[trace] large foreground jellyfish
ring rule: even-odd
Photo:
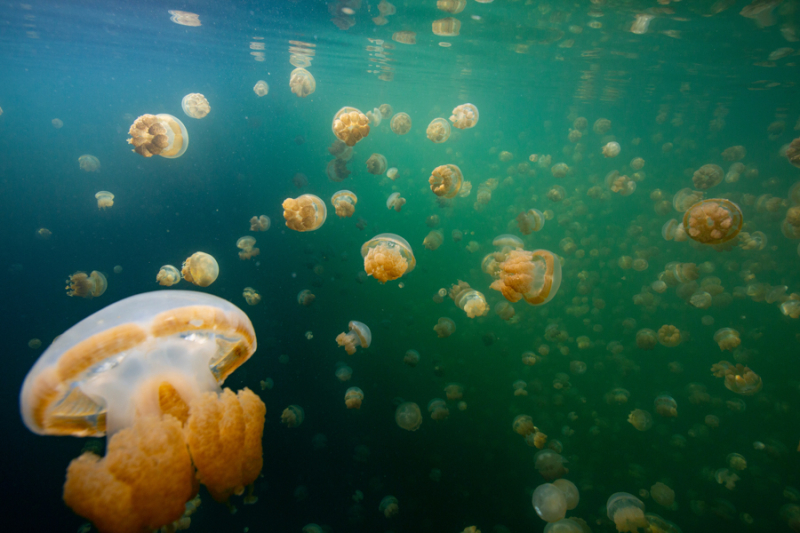
[[[100,296],[107,290],[107,282],[106,278],[101,272],[93,271],[88,275],[84,272],[79,271],[71,275],[67,281],[68,285],[66,287],[67,295],[72,297],[76,296],[89,299]]]
[[[256,351],[256,339],[251,322],[239,308],[220,298],[202,293],[177,291],[147,293],[122,300],[81,321],[55,340],[27,375],[19,397],[23,421],[30,430],[41,435],[110,436],[104,459],[88,451],[70,463],[64,488],[64,501],[77,513],[92,521],[101,532],[132,532],[150,530],[176,521],[184,514],[184,505],[196,492],[195,478],[219,501],[226,501],[232,493],[239,494],[258,477],[263,463],[261,441],[266,408],[259,398],[246,388],[237,394],[219,385]]]
[[[296,231],[302,232],[315,230],[322,226],[326,219],[327,213],[327,209],[325,203],[319,197],[309,194],[305,194],[295,199],[287,198],[282,204],[286,226]]]
[[[135,120],[128,133],[131,137],[127,142],[135,147],[133,151],[145,157],[151,157],[156,154],[166,158],[176,158],[184,155],[189,143],[189,136],[184,124],[174,116],[167,114],[145,114]]]
[[[382,283],[397,279],[415,269],[416,261],[412,249],[406,240],[398,235],[386,233],[377,235],[362,245],[361,252],[364,262],[365,272]]]
[[[479,112],[476,106],[470,103],[462,104],[454,108],[449,119],[452,122],[453,126],[459,129],[468,129],[474,127],[477,123],[479,119]]]
[[[703,244],[720,244],[729,241],[737,236],[742,228],[743,220],[741,209],[734,203],[726,199],[708,199],[696,203],[689,208],[684,215],[683,222],[684,230],[694,240]]]
[[[208,101],[203,94],[197,93],[190,93],[183,97],[181,104],[184,113],[190,117],[197,119],[201,119],[208,115],[210,111],[210,106]]]
[[[461,188],[463,180],[463,174],[458,166],[451,164],[446,164],[436,167],[433,171],[428,181],[431,189],[437,196],[447,198],[454,198],[459,192]]]
[[[315,92],[316,86],[316,81],[312,74],[304,68],[296,68],[291,73],[289,83],[292,93],[296,94],[299,97],[304,98]]]
[[[351,147],[364,138],[367,137],[370,131],[369,119],[359,110],[355,108],[346,106],[342,108],[335,114],[332,124],[332,130],[336,137],[347,145]]]
[[[559,290],[561,279],[561,262],[554,254],[546,250],[527,251],[518,249],[510,251],[505,261],[499,264],[498,279],[491,284],[490,288],[500,291],[508,301],[516,302],[524,298],[526,302],[532,305],[541,305],[550,301]]]

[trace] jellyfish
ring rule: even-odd
[[[657,414],[664,417],[677,417],[677,403],[671,396],[664,394],[657,397],[654,402],[654,406]]]
[[[524,235],[528,235],[533,232],[538,232],[545,226],[545,218],[541,211],[534,208],[519,214],[516,219],[520,232]]]
[[[67,281],[68,285],[66,287],[67,295],[72,297],[76,296],[89,299],[100,296],[107,290],[107,281],[105,276],[101,273],[97,271],[93,271],[88,275],[84,272],[78,271],[71,275]]]
[[[185,260],[182,266],[181,273],[184,279],[189,282],[202,287],[206,287],[210,285],[217,279],[219,272],[218,264],[214,257],[204,252],[197,252]]]
[[[681,343],[681,333],[679,329],[672,325],[663,325],[658,331],[658,339],[661,344],[668,347],[675,347]]]
[[[366,163],[367,171],[371,174],[376,175],[380,175],[386,172],[387,166],[387,161],[385,157],[381,154],[374,153],[369,158]]]
[[[257,305],[261,300],[261,295],[254,289],[250,287],[246,287],[243,291],[243,296],[248,304],[252,306]]]
[[[380,126],[383,116],[378,108],[374,108],[370,111],[366,111],[366,115],[370,122],[371,126],[376,128]]]
[[[379,510],[386,518],[390,518],[398,514],[399,510],[398,501],[394,496],[389,495],[382,499],[379,506]]]
[[[367,274],[382,283],[397,279],[414,270],[416,262],[413,252],[407,241],[398,235],[386,233],[377,235],[362,245],[361,254],[364,259],[364,269]]]
[[[508,321],[514,318],[515,314],[514,308],[507,302],[501,301],[496,304],[494,308],[495,313],[502,319],[505,321]]]
[[[35,350],[36,349],[40,348],[42,344],[41,340],[37,338],[34,338],[28,341],[28,347]]]
[[[637,533],[638,528],[647,528],[648,524],[644,514],[644,505],[638,498],[628,493],[620,492],[612,495],[607,502],[607,517],[614,522],[618,532],[622,533],[627,532]]]
[[[207,294],[177,291],[140,294],[115,303],[87,318],[56,339],[35,364],[24,383],[19,397],[23,420],[31,431],[43,435],[110,436],[105,459],[87,451],[69,465],[63,499],[75,512],[91,520],[101,531],[142,531],[177,521],[185,511],[184,505],[196,492],[195,479],[206,485],[214,498],[224,502],[233,492],[240,493],[259,476],[262,464],[261,445],[265,406],[248,388],[236,394],[218,385],[256,351],[255,333],[247,316],[229,302]],[[225,436],[224,449],[220,440],[220,424],[232,429]],[[127,526],[120,530],[120,519]]]
[[[567,510],[567,504],[565,495],[559,488],[550,483],[546,483],[539,486],[534,490],[532,498],[532,504],[540,518],[549,523],[555,522],[564,518]]]
[[[446,394],[448,400],[459,400],[463,397],[464,386],[458,383],[448,383],[443,390]]]
[[[386,175],[389,179],[393,180],[393,181],[399,177],[398,169],[394,167],[387,169]]]
[[[800,168],[800,137],[792,141],[789,145],[786,151],[786,157],[790,163],[796,167]]]
[[[390,129],[395,133],[399,135],[405,135],[410,131],[412,124],[410,116],[407,113],[401,112],[396,114],[391,118],[390,123]]]
[[[500,291],[507,300],[513,303],[523,299],[531,305],[541,305],[550,301],[558,291],[561,281],[561,263],[555,255],[546,250],[536,250],[532,252],[517,249],[510,252],[505,260],[499,266],[499,278],[491,284],[490,288]]]
[[[291,73],[289,83],[292,93],[296,94],[299,98],[304,98],[315,92],[316,86],[316,81],[312,74],[304,68],[299,67],[294,69]]]
[[[731,391],[741,395],[752,395],[760,391],[763,384],[761,378],[748,367],[744,365],[740,364],[733,365],[727,361],[722,361],[712,366],[711,370],[715,377],[722,377],[726,388]]]
[[[534,466],[545,480],[553,480],[562,477],[569,472],[563,465],[566,461],[560,454],[550,449],[538,451],[534,457]]]
[[[433,329],[437,334],[439,338],[443,338],[448,337],[454,333],[456,329],[455,323],[450,319],[446,317],[440,317],[437,324]]]
[[[735,204],[726,199],[706,199],[691,206],[684,216],[683,223],[684,230],[694,240],[703,244],[722,244],[736,237],[741,230],[743,221],[741,209]]]
[[[98,204],[98,208],[104,210],[114,205],[114,195],[107,191],[99,191],[95,196]]]
[[[428,406],[428,410],[432,419],[436,421],[441,421],[446,420],[449,416],[449,410],[447,407],[445,400],[438,398],[434,398],[429,402]]]
[[[512,427],[515,432],[523,437],[536,432],[536,428],[533,424],[532,418],[527,415],[519,415],[513,420]]]
[[[476,106],[470,103],[462,104],[454,108],[449,119],[453,126],[459,129],[468,129],[473,127],[478,123],[479,117],[479,112]]]
[[[260,254],[260,249],[254,247],[256,239],[251,236],[243,236],[237,240],[236,246],[241,250],[238,254],[241,260],[248,260],[251,258]]]
[[[439,248],[443,242],[444,238],[443,233],[439,230],[433,230],[423,239],[423,245],[426,249],[431,250],[435,250]]]
[[[602,150],[602,154],[607,158],[613,158],[619,155],[621,149],[619,143],[615,142],[610,142],[603,146]]]
[[[448,140],[451,132],[451,127],[449,122],[443,118],[436,118],[431,121],[426,130],[426,135],[428,139],[435,143],[443,143]]]
[[[358,142],[369,135],[370,129],[368,118],[356,108],[345,106],[336,113],[333,119],[332,126],[332,130],[336,137],[350,147],[354,146]]]
[[[167,12],[171,15],[170,20],[175,23],[181,25],[193,27],[198,27],[202,25],[199,19],[199,15],[194,13],[177,10],[170,10]]]
[[[326,205],[319,197],[309,194],[304,194],[295,199],[287,198],[282,204],[286,226],[298,232],[313,231],[322,226],[326,219],[327,213]]]
[[[553,485],[559,489],[564,494],[566,501],[566,509],[571,510],[578,506],[580,498],[578,489],[574,483],[565,479],[558,479],[553,482]]]
[[[360,409],[364,396],[363,392],[360,388],[356,387],[351,387],[346,390],[345,396],[345,403],[348,409]]]
[[[416,431],[421,426],[422,420],[421,412],[418,405],[412,402],[404,402],[397,407],[395,414],[395,419],[398,426],[409,431]]]
[[[413,368],[419,363],[420,358],[420,354],[415,350],[409,350],[404,354],[403,362],[407,365]]]
[[[59,119],[58,118],[54,118],[51,122],[51,123],[55,129],[59,129],[63,127],[64,123]],[[2,114],[1,110],[0,114]]]
[[[197,119],[201,119],[208,115],[210,111],[210,106],[206,98],[201,93],[191,93],[184,96],[181,102],[181,106],[185,114],[190,117]]]
[[[551,174],[556,178],[560,179],[565,177],[570,171],[570,169],[565,163],[561,162],[556,164],[551,167]]]
[[[348,326],[349,328],[349,333],[340,333],[336,338],[337,345],[344,347],[346,351],[349,355],[353,355],[356,351],[357,347],[368,348],[371,343],[371,332],[368,326],[359,321],[350,321]]]
[[[726,461],[730,467],[741,472],[747,468],[747,463],[745,458],[740,454],[736,453],[732,453],[727,456]],[[797,499],[794,500],[797,501]]]
[[[504,248],[522,250],[524,243],[519,237],[509,234],[503,234],[493,238],[492,245],[499,248]],[[507,254],[502,253],[502,262],[507,258]]]
[[[383,104],[378,108],[380,112],[383,119],[387,119],[392,116],[393,112],[393,107],[389,104]]]
[[[593,130],[596,134],[600,135],[604,135],[610,130],[611,126],[611,121],[605,118],[597,119],[593,125]]]
[[[650,495],[654,501],[660,505],[667,508],[673,508],[675,496],[675,492],[668,486],[660,482],[658,482],[650,487]]]
[[[52,236],[52,232],[48,229],[43,227],[38,229],[37,229],[35,233],[36,238],[40,240],[47,240]]]
[[[711,164],[707,164],[700,167],[693,175],[692,180],[696,189],[701,190],[706,190],[717,185],[722,181],[724,174],[722,168],[717,165]]]
[[[459,280],[457,284],[452,285],[449,294],[458,307],[462,309],[466,313],[469,318],[473,318],[486,315],[489,310],[489,306],[483,294],[475,289],[472,289],[468,283]]]
[[[167,114],[146,114],[137,118],[130,128],[128,134],[132,137],[126,141],[134,147],[134,152],[148,158],[157,155],[167,158],[178,158],[184,154],[189,144],[189,136],[184,124],[174,116]]]
[[[259,80],[252,89],[258,97],[262,97],[267,95],[269,91],[268,83],[262,80]]]
[[[653,423],[652,415],[647,411],[640,409],[636,409],[630,413],[627,420],[631,424],[639,431],[647,431],[652,427]]]
[[[163,265],[160,269],[157,275],[156,282],[163,286],[171,286],[177,284],[181,280],[181,275],[177,268],[171,265]]]
[[[584,531],[588,531],[588,526],[585,528],[581,527],[582,519],[576,518],[565,518],[555,522],[549,523],[544,528],[544,533],[583,533]],[[479,0],[485,4],[487,0]]]
[[[351,368],[343,363],[338,363],[338,367],[335,372],[335,375],[340,381],[345,382],[350,380],[353,372]]]
[[[432,31],[435,35],[449,37],[458,36],[460,32],[461,23],[459,20],[452,17],[446,17],[446,18],[435,20],[432,24]]]
[[[451,164],[446,164],[436,167],[433,171],[428,181],[431,189],[437,196],[447,198],[453,198],[458,194],[461,188],[463,179],[463,174],[458,166]]]
[[[308,185],[308,179],[306,175],[302,173],[297,173],[293,176],[292,181],[293,185],[298,189],[302,189],[304,187]]]
[[[89,172],[95,172],[99,170],[101,165],[98,158],[92,155],[83,155],[78,158],[79,164],[80,169]]]
[[[251,217],[250,222],[250,231],[258,231],[262,232],[266,231],[270,228],[271,222],[270,218],[264,214],[260,216],[255,216]]]
[[[285,408],[281,415],[281,423],[285,424],[289,428],[295,428],[302,424],[304,420],[304,411],[302,407],[293,404]]]
[[[340,182],[347,178],[350,174],[350,171],[347,167],[347,161],[343,159],[337,158],[329,162],[326,167],[326,174],[330,181],[335,182]]]
[[[331,201],[332,205],[334,206],[336,215],[342,218],[349,218],[354,214],[355,206],[357,202],[357,198],[355,194],[348,190],[342,190],[333,194]]]
[[[303,306],[310,306],[315,299],[315,296],[310,290],[306,289],[299,292],[297,298],[299,304]]]
[[[387,209],[394,210],[399,213],[406,202],[406,199],[401,197],[399,192],[394,192],[388,197],[386,204]]]
[[[714,340],[719,346],[721,350],[725,350],[732,351],[740,345],[741,341],[738,331],[730,328],[720,328],[714,335]]]

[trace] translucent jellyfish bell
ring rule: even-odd
[[[304,98],[315,92],[316,86],[316,81],[312,74],[304,68],[296,68],[291,72],[289,84],[292,92],[301,98]]]
[[[532,498],[532,504],[540,518],[547,522],[555,522],[564,518],[567,510],[567,501],[563,492],[553,484],[546,483],[537,487],[534,491]]]
[[[416,262],[412,249],[406,240],[398,235],[386,233],[377,235],[362,245],[361,252],[364,262],[365,272],[382,283],[390,280],[394,280],[414,270]]]
[[[184,96],[181,103],[181,107],[186,115],[192,118],[201,119],[208,115],[210,111],[210,106],[208,101],[203,94],[197,93],[191,93]]]
[[[450,123],[445,118],[436,118],[431,121],[426,130],[426,135],[428,139],[435,143],[443,143],[449,139],[451,131]]]
[[[269,90],[269,86],[268,86],[267,82],[263,81],[264,80],[259,80],[252,89],[258,97],[262,97],[268,94]]]
[[[340,333],[336,338],[337,345],[344,347],[347,353],[351,355],[355,353],[357,347],[368,348],[371,343],[371,332],[368,326],[361,322],[352,320],[349,324],[349,333]]]
[[[167,158],[177,158],[183,155],[188,147],[189,141],[188,133],[183,123],[174,116],[167,114],[161,114],[155,115],[145,114],[135,120],[128,133],[131,137],[127,142],[134,146],[134,152],[148,158],[157,155]]]
[[[181,278],[181,275],[177,268],[171,265],[162,266],[157,275],[156,282],[163,286],[171,286],[180,282]]]
[[[88,275],[84,272],[79,271],[71,275],[67,281],[68,285],[66,287],[67,295],[72,297],[76,296],[89,299],[100,296],[107,290],[107,279],[101,272],[93,271]]]
[[[202,287],[206,287],[210,285],[217,279],[219,272],[218,264],[214,257],[204,252],[197,252],[185,260],[182,267],[181,272],[184,279],[189,282]]]
[[[401,112],[396,114],[391,118],[390,123],[390,129],[395,133],[399,135],[405,135],[410,131],[412,124],[411,117],[407,113]]]
[[[348,388],[345,394],[345,403],[348,409],[360,409],[364,396],[363,392],[360,388],[356,387]]]
[[[315,195],[305,194],[295,199],[287,198],[282,204],[286,226],[298,232],[313,231],[317,229],[323,225],[327,216],[327,209],[324,201]]]
[[[458,166],[451,164],[446,164],[437,167],[433,170],[429,180],[430,188],[437,196],[447,198],[452,198],[456,196],[461,189],[463,178],[463,174]]]
[[[454,108],[450,120],[455,128],[462,129],[468,129],[474,127],[477,123],[479,119],[479,112],[476,106],[470,103],[462,104]]]
[[[355,194],[348,190],[340,190],[332,195],[331,202],[334,207],[336,215],[342,218],[349,218],[354,214],[357,198]]]
[[[171,394],[186,403],[208,391],[220,392],[220,384],[256,351],[256,338],[251,322],[239,308],[218,297],[198,292],[166,291],[136,295],[113,304],[83,320],[58,337],[42,355],[26,377],[20,395],[20,404],[23,420],[30,430],[39,434],[87,436],[101,436],[132,425],[135,415],[159,411],[159,399]]]
[[[99,191],[95,196],[98,204],[98,208],[104,210],[114,205],[114,194],[107,191]]]
[[[550,301],[559,290],[561,279],[561,262],[554,254],[546,250],[536,250],[532,252],[517,249],[510,252],[505,260],[499,266],[499,279],[492,283],[490,287],[501,292],[505,298],[513,303],[523,299],[531,305],[541,305]]]
[[[607,502],[607,517],[614,522],[618,531],[621,533],[628,532],[637,533],[638,528],[646,528],[648,523],[644,515],[644,511],[645,507],[641,500],[628,493],[620,492],[612,495]]]
[[[684,214],[683,222],[684,230],[694,240],[703,244],[720,244],[729,241],[737,236],[742,228],[743,220],[741,209],[734,203],[726,199],[707,199],[694,204]]]
[[[410,402],[405,402],[398,406],[395,415],[395,419],[398,426],[409,431],[416,431],[421,426],[422,420],[422,415],[419,407],[416,403]]]

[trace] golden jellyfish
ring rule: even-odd
[[[700,167],[693,175],[692,180],[696,189],[701,190],[706,190],[717,185],[722,182],[724,175],[722,168],[717,165],[711,164],[707,164]]]
[[[658,482],[650,487],[650,495],[654,501],[660,505],[667,508],[672,508],[674,503],[675,493],[670,487],[663,483]]]
[[[181,277],[180,273],[177,268],[171,265],[162,266],[157,275],[156,282],[163,286],[171,286],[176,284],[180,282]]]
[[[543,229],[546,220],[542,212],[534,208],[519,214],[516,219],[520,232],[524,235],[528,235],[533,232],[537,232]]]
[[[565,495],[555,484],[546,483],[539,486],[534,490],[532,498],[532,504],[540,518],[549,523],[559,521],[565,517],[567,509],[567,503]]]
[[[281,415],[281,423],[285,424],[289,428],[295,428],[302,424],[304,420],[304,411],[302,407],[293,404],[285,408]]]
[[[78,159],[80,169],[89,172],[95,172],[99,170],[101,165],[98,158],[92,155],[81,155]]]
[[[729,467],[739,471],[744,471],[747,467],[747,462],[745,458],[741,455],[737,453],[732,453],[727,456],[726,461]]]
[[[377,235],[362,245],[361,254],[364,259],[364,269],[367,274],[382,283],[397,279],[414,270],[416,262],[412,249],[405,239],[395,234],[386,233]]]
[[[707,199],[693,205],[684,213],[683,224],[685,232],[694,240],[703,244],[721,244],[729,241],[737,236],[742,228],[743,220],[741,209],[734,203],[726,199]]]
[[[405,135],[410,131],[412,124],[411,117],[407,113],[401,112],[396,114],[391,118],[390,123],[390,129],[395,133],[399,135]]]
[[[336,113],[333,119],[332,126],[332,130],[336,137],[350,147],[355,146],[355,144],[369,135],[370,130],[369,119],[358,109],[351,107],[345,106]]]
[[[443,143],[448,140],[451,132],[451,127],[449,122],[443,118],[436,118],[431,121],[426,130],[426,135],[428,139],[435,143]]]
[[[459,20],[452,17],[446,17],[446,18],[435,20],[432,24],[432,32],[436,35],[450,37],[459,35],[461,26],[461,22]]]
[[[286,226],[298,232],[314,231],[323,225],[327,216],[327,211],[325,203],[319,197],[309,194],[304,194],[295,199],[287,198],[282,204]]]
[[[512,421],[512,427],[515,432],[523,437],[533,433],[537,430],[533,423],[532,418],[528,415],[519,415]]]
[[[665,394],[657,397],[654,402],[654,405],[656,413],[663,417],[669,418],[672,417],[677,417],[677,402],[670,396]]]
[[[114,205],[114,195],[107,191],[100,191],[94,195],[98,204],[98,208],[104,210]]]
[[[422,425],[422,415],[419,407],[416,403],[410,402],[404,402],[397,407],[395,414],[395,420],[398,426],[409,431],[416,431]]]
[[[380,175],[386,172],[388,166],[386,158],[381,154],[374,153],[370,156],[366,162],[367,171],[371,174],[376,175]]]
[[[621,388],[616,388],[605,394],[605,399],[606,403],[610,405],[621,405],[626,404],[630,396],[630,392],[625,389]]]
[[[399,31],[392,34],[392,40],[399,43],[412,45],[416,43],[416,33],[412,31]],[[387,118],[385,114],[383,118]],[[383,109],[380,110],[383,112]]]
[[[193,27],[197,27],[201,26],[201,22],[199,19],[199,15],[194,13],[184,11],[176,10],[168,10],[168,13],[171,15],[170,20],[175,23],[181,25]]]
[[[621,149],[619,143],[612,141],[603,146],[602,150],[602,154],[607,158],[613,158],[619,155]]]
[[[403,360],[405,364],[411,367],[415,367],[419,363],[420,359],[420,354],[415,350],[408,350],[405,354]]]
[[[462,104],[454,108],[449,119],[453,126],[459,129],[468,129],[473,127],[478,123],[479,117],[479,112],[476,106],[470,103]]]
[[[350,380],[352,376],[352,368],[342,363],[341,362],[335,372],[335,376],[342,382],[345,382]]]
[[[372,108],[374,109],[365,113],[370,122],[371,127],[375,127],[376,128],[380,126],[383,117],[378,108]]]
[[[23,419],[31,431],[42,435],[109,436],[105,459],[88,451],[70,463],[64,488],[64,500],[74,511],[92,521],[100,531],[143,531],[171,523],[183,516],[185,504],[197,490],[196,482],[204,483],[214,498],[225,502],[232,493],[239,494],[260,475],[262,463],[261,440],[265,411],[264,403],[247,388],[237,394],[219,385],[256,350],[255,334],[247,315],[229,302],[207,294],[178,291],[141,294],[115,303],[82,321],[55,340],[30,371],[19,394]]]
[[[458,166],[451,164],[446,164],[437,167],[433,170],[431,175],[428,180],[432,191],[439,197],[452,198],[458,194],[461,188],[463,180],[463,174]]]
[[[256,290],[251,287],[246,287],[243,291],[242,295],[245,299],[248,304],[252,306],[257,305],[261,300],[261,296]]]
[[[740,480],[740,477],[735,473],[726,468],[722,468],[717,470],[714,474],[714,478],[718,484],[723,485],[729,490],[734,490],[736,482]]]
[[[630,161],[630,166],[632,169],[637,171],[642,169],[643,168],[645,164],[645,160],[641,157],[637,157]]]
[[[251,217],[250,222],[250,231],[258,231],[262,232],[266,231],[270,228],[271,222],[270,218],[264,214],[260,216],[255,216]]]
[[[64,126],[63,121],[59,120],[61,119],[56,118],[51,121],[51,122],[54,128],[57,129],[59,129]]]
[[[658,331],[658,339],[661,344],[668,347],[674,347],[680,344],[681,340],[681,333],[679,329],[672,325],[663,325]]]
[[[524,246],[523,241],[518,237],[514,235],[508,234],[503,234],[497,236],[493,238],[492,245],[499,248],[504,248],[521,250]],[[502,260],[506,259],[507,255],[503,255]]]
[[[597,119],[593,125],[593,130],[596,134],[600,135],[604,135],[610,130],[611,126],[611,121],[605,118]]]
[[[258,97],[262,97],[267,95],[269,91],[268,83],[262,80],[259,80],[252,89]]]
[[[695,191],[689,188],[685,188],[678,191],[673,198],[673,206],[675,210],[681,213],[685,213],[690,207],[703,200],[705,194],[701,191]]]
[[[437,325],[433,329],[437,334],[439,338],[443,338],[448,337],[454,333],[456,329],[455,323],[450,319],[446,317],[442,317],[438,319]]]
[[[563,178],[569,173],[570,169],[565,163],[559,162],[551,167],[551,174],[556,178]]]
[[[351,387],[346,390],[345,396],[345,404],[348,409],[360,409],[364,396],[363,392],[360,388],[356,387]]]
[[[331,201],[332,205],[334,206],[336,215],[342,218],[349,218],[354,214],[357,198],[355,194],[348,190],[342,190],[333,194]]]
[[[401,197],[400,192],[394,192],[388,197],[386,204],[387,209],[397,211],[395,212],[400,212],[402,208],[406,203],[406,199]]]
[[[534,458],[534,466],[540,474],[546,480],[553,480],[562,477],[569,472],[563,465],[567,461],[558,453],[550,448],[537,452]]]
[[[491,284],[490,288],[500,291],[507,300],[513,303],[523,299],[531,305],[542,305],[550,301],[556,294],[560,286],[562,274],[560,260],[553,254],[546,250],[536,250],[532,252],[518,249],[510,252],[505,260],[499,264],[498,279]]]
[[[393,109],[391,105],[389,104],[383,104],[378,108],[380,112],[383,119],[387,119],[391,117],[393,113]]]
[[[72,297],[76,296],[89,299],[100,296],[107,290],[107,281],[105,276],[101,273],[97,271],[93,271],[88,275],[84,272],[79,271],[71,275],[67,281],[68,285],[66,287],[67,295]]]
[[[786,157],[789,162],[796,167],[800,168],[800,138],[795,138],[789,145],[786,151]]]
[[[34,350],[40,348],[42,344],[41,340],[37,338],[32,338],[34,339],[29,340],[28,345],[29,348]]]
[[[514,390],[514,396],[527,396],[528,392],[525,390],[527,386],[526,382],[522,380],[517,380],[511,385]]]
[[[648,431],[653,425],[653,419],[650,413],[641,409],[636,409],[628,415],[627,421],[639,431]]]
[[[292,93],[296,94],[299,98],[304,98],[314,93],[316,88],[316,82],[314,76],[304,68],[298,67],[291,71],[289,83]]]
[[[35,233],[36,238],[40,240],[47,240],[52,236],[52,232],[48,229],[43,227],[38,229],[37,229]]]
[[[315,299],[315,296],[310,290],[306,289],[299,292],[297,299],[299,304],[304,306],[308,306],[312,304]]]
[[[185,260],[182,266],[181,273],[184,279],[189,282],[202,287],[206,287],[210,285],[217,279],[219,272],[219,267],[217,262],[213,256],[203,252],[197,252]]]
[[[184,96],[181,102],[181,106],[185,114],[190,117],[197,119],[201,119],[208,115],[210,111],[210,106],[208,101],[201,93],[191,93]]]
[[[715,377],[720,377],[724,378],[725,387],[735,393],[748,396],[756,393],[760,391],[763,384],[761,378],[748,367],[744,365],[740,364],[733,365],[727,361],[722,361],[712,366],[711,370]]]
[[[435,250],[439,248],[443,242],[444,238],[443,233],[439,230],[433,230],[423,239],[423,245],[426,249],[431,250]]]
[[[353,355],[359,346],[365,349],[369,347],[371,343],[371,332],[370,328],[361,322],[357,321],[350,321],[348,326],[349,328],[349,333],[341,333],[336,337],[336,341],[339,346],[344,347],[346,351],[349,355]]]
[[[720,328],[714,335],[714,340],[719,346],[721,350],[725,350],[732,351],[740,345],[741,341],[739,332],[731,328]]]
[[[394,167],[387,169],[386,175],[388,178],[394,181],[397,177],[399,177],[398,169]]]
[[[726,161],[731,162],[741,161],[745,157],[747,152],[745,147],[740,145],[732,146],[724,150],[721,155]]]
[[[183,123],[174,116],[167,114],[146,114],[137,118],[130,128],[128,134],[132,137],[126,141],[134,147],[134,152],[148,158],[157,155],[167,158],[177,158],[183,155],[188,147],[189,141],[188,133]]]
[[[260,249],[254,247],[256,239],[251,236],[245,236],[238,239],[236,245],[241,251],[238,254],[241,260],[248,260],[251,258],[260,254]]]
[[[445,400],[438,398],[434,398],[429,402],[428,407],[428,411],[432,419],[436,421],[442,421],[448,418],[450,413]]]
[[[382,499],[379,505],[379,510],[386,518],[390,518],[398,514],[399,510],[398,500],[393,496],[389,495]]]
[[[620,492],[612,495],[607,502],[607,517],[614,522],[618,532],[623,533],[628,532],[633,533],[637,533],[639,528],[648,528],[648,523],[644,514],[645,507],[642,501],[628,493]]]
[[[464,10],[466,4],[466,0],[437,0],[437,7],[439,10],[447,12],[453,14],[457,14]]]
[[[457,306],[463,310],[469,318],[473,318],[486,315],[490,309],[484,295],[480,292],[471,288],[469,284],[459,280],[457,284],[452,285],[449,294]]]

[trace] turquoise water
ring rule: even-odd
[[[377,25],[378,2],[321,3],[304,0],[266,4],[63,2],[8,3],[0,12],[0,126],[1,257],[7,280],[2,312],[8,362],[2,396],[9,528],[75,531],[87,522],[62,503],[65,468],[90,443],[100,452],[105,440],[34,436],[20,421],[18,394],[25,375],[54,338],[94,312],[133,295],[159,290],[199,290],[240,306],[253,323],[259,349],[224,385],[255,390],[267,406],[262,476],[254,483],[255,505],[233,496],[234,515],[200,488],[201,505],[192,518],[191,531],[298,531],[311,522],[328,531],[461,531],[472,525],[487,533],[542,531],[546,524],[530,504],[533,489],[549,481],[534,466],[537,450],[511,428],[515,417],[526,414],[567,462],[561,475],[578,486],[581,502],[565,516],[581,518],[592,531],[617,531],[605,508],[610,495],[625,491],[683,531],[792,531],[786,520],[800,503],[798,472],[798,321],[783,314],[779,306],[800,290],[799,244],[780,229],[797,199],[798,171],[783,154],[800,129],[797,81],[797,1],[754,2],[774,19],[747,19],[748,2],[474,2],[452,16],[430,0],[399,3],[385,25]],[[551,301],[539,307],[513,302],[514,318],[504,321],[493,309],[506,300],[481,266],[496,236],[509,233],[522,239],[525,250],[549,249],[562,263],[562,284]],[[743,231],[724,246],[663,239],[662,226],[685,215],[672,201],[706,163],[730,175],[703,193],[737,203],[742,213]],[[347,179],[336,184],[327,178],[334,114],[345,105],[369,112],[385,103],[412,118],[410,132],[394,134],[387,117],[354,147]],[[147,114],[171,113],[185,124],[190,144],[180,159],[142,158],[125,142],[134,119]],[[365,273],[361,245],[381,232],[401,235],[412,247],[417,268],[383,285]],[[161,266],[181,264],[197,250],[214,256],[220,277],[205,289],[183,281],[169,289],[154,282]],[[328,205],[327,221],[317,231],[298,233],[284,226],[282,201],[313,193]],[[469,101],[481,111],[478,124],[434,145],[425,135],[427,124]],[[428,185],[434,167],[457,164],[472,187],[470,195],[440,202]],[[709,369],[724,360],[748,366],[764,384],[754,395],[737,394]],[[291,47],[313,50],[307,69],[316,79],[315,93],[300,99],[289,88]],[[64,295],[65,281],[73,272],[98,270],[108,278],[107,292],[91,300]],[[486,315],[470,319],[449,297],[435,296],[462,280],[485,295]],[[348,356],[334,341],[352,319],[365,322],[372,330],[372,346]],[[637,344],[637,332],[668,325],[681,330],[678,346]],[[433,421],[426,408],[451,382],[463,385],[463,400],[447,399],[448,419]],[[395,423],[395,408],[402,402],[418,403],[424,419],[418,431],[405,431]],[[329,198],[343,188],[359,197],[352,218],[337,217]],[[203,93],[212,111],[202,119],[190,118],[180,107],[188,93]],[[516,218],[534,207],[548,219],[541,231],[523,235]],[[696,278],[673,284],[664,273],[672,262],[697,264]],[[368,174],[365,163],[372,154],[383,154],[399,178]],[[291,404],[302,406],[306,420],[296,429],[280,424],[281,412]],[[739,332],[741,345],[722,352],[713,335],[726,326]],[[433,35],[432,22],[450,16],[461,22],[459,36]],[[605,177],[616,170],[636,185],[625,197],[609,188]],[[674,505],[662,506],[648,493],[657,481],[675,490]],[[240,261],[237,238],[253,235],[261,255]],[[626,420],[636,408],[652,414],[652,426],[640,432]],[[177,9],[197,14],[202,26],[176,25],[167,11]],[[346,410],[343,394],[353,385],[365,392],[361,409]],[[662,394],[675,399],[678,416],[660,416],[653,403]],[[735,145],[746,148],[738,177],[722,152]],[[432,330],[441,316],[452,319],[457,330],[445,339]],[[399,514],[387,519],[378,509],[387,494],[399,501]],[[264,214],[272,220],[268,232],[250,232],[249,219]],[[422,242],[433,229],[442,231],[442,246],[428,251]],[[98,158],[101,168],[87,173],[77,160],[85,154]],[[114,206],[98,210],[96,192],[112,191]],[[258,290],[262,301],[250,307],[241,293],[246,286]],[[407,200],[399,213],[385,207],[394,191]],[[298,305],[297,294],[307,288],[317,296],[309,307]],[[608,142],[619,142],[620,155],[606,159],[601,151]],[[478,189],[488,181],[494,188],[487,203],[478,201]],[[339,362],[352,368],[350,382],[336,379]],[[415,45],[394,40],[395,32],[415,32]],[[631,32],[641,15],[653,15],[645,31]],[[411,348],[421,355],[415,368],[402,361]],[[743,471],[728,463],[735,452],[747,460]],[[626,403],[610,401],[614,389],[628,391]],[[263,98],[252,91],[259,79],[270,85]],[[571,169],[562,179],[551,172],[558,162]],[[592,129],[602,117],[611,122],[605,134]],[[741,478],[726,488],[724,468]],[[761,249],[750,240],[758,231],[767,242]],[[527,395],[513,395],[517,381],[525,382]],[[526,352],[536,353],[534,366],[522,364]]]

